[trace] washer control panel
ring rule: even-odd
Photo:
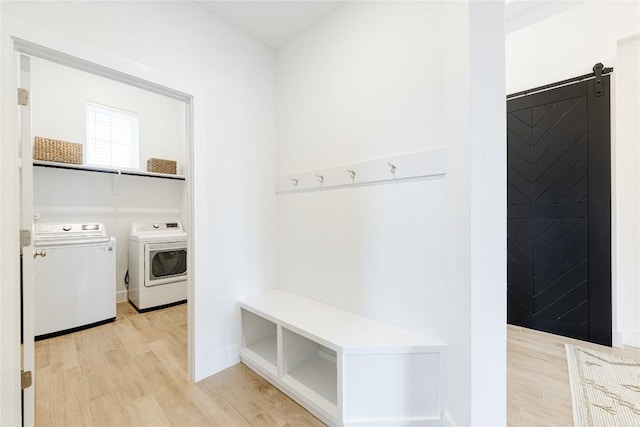
[[[41,239],[80,238],[107,237],[107,233],[103,224],[99,223],[38,223],[34,225],[34,234],[36,238]]]

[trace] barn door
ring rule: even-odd
[[[611,346],[612,323],[611,294],[610,135],[609,77],[605,75],[599,85],[592,79],[509,100],[507,104],[508,190],[507,243],[508,301],[508,323]]]

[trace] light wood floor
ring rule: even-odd
[[[320,422],[297,404],[240,363],[194,385],[186,378],[186,304],[140,315],[127,303],[118,304],[118,320],[113,323],[36,343],[36,425],[41,426],[63,425],[68,426],[154,426],[165,425],[188,426],[194,425],[238,426],[323,426]],[[613,349],[508,325],[507,371],[508,381],[508,426],[573,426],[564,343],[571,343],[640,360],[640,348]]]
[[[622,356],[631,359],[640,360],[640,349],[633,347],[627,347],[623,349],[611,348],[541,332],[509,325],[507,329],[507,417],[509,426],[573,426],[572,408],[565,344],[570,344]]]
[[[186,353],[187,343],[186,320],[186,304],[157,311],[139,314],[126,302],[118,305],[117,320],[113,323],[36,343],[36,426],[158,426],[165,425],[186,426],[207,425],[241,427],[248,426],[323,426],[320,422],[301,407],[241,364],[235,366],[193,385],[187,378]]]

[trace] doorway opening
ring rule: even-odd
[[[134,249],[130,231],[134,223],[185,231],[179,248],[161,252],[163,263],[159,268],[166,272],[174,258],[193,269],[192,172],[192,96],[181,92],[22,40],[15,39],[14,44],[20,66],[20,87],[28,91],[28,102],[20,108],[20,134],[22,158],[21,185],[21,229],[36,231],[33,240],[38,241],[38,232],[49,228],[46,224],[79,226],[81,231],[97,227],[114,237],[114,299],[117,303],[116,322],[92,328],[63,328],[59,331],[41,333],[47,304],[38,306],[38,276],[48,275],[37,267],[47,252],[31,244],[22,249],[27,254],[22,265],[22,318],[23,370],[34,371],[34,383],[52,387],[101,379],[103,383],[117,389],[128,388],[134,395],[136,384],[118,384],[127,378],[144,379],[143,367],[151,365],[152,359],[166,361],[173,375],[186,381],[193,378],[193,304],[151,304],[155,310],[140,314],[130,302],[130,293],[125,280]],[[126,167],[116,164],[96,164],[96,154],[102,154],[97,130],[93,129],[94,152],[90,163],[87,152],[76,157],[81,160],[48,158],[33,159],[35,137],[61,142],[79,143],[85,151],[89,141],[89,118],[103,134],[113,137],[111,158],[123,157],[114,147],[124,139],[137,144],[135,156],[129,156],[132,164]],[[96,105],[107,111],[126,112],[137,119],[135,132],[124,132],[123,120],[96,118]],[[172,302],[192,301],[193,285],[188,274],[169,274],[161,285],[176,287],[178,275],[184,295]],[[37,405],[32,386],[23,395],[23,420],[26,425],[34,424]],[[70,296],[79,295],[79,284],[92,281],[59,284],[61,291],[50,296],[67,302]],[[152,163],[147,171],[147,158],[156,164],[163,159],[172,159],[174,170],[156,172]],[[162,286],[151,286],[154,298],[167,295]],[[83,269],[82,261],[68,269],[74,274]],[[146,270],[128,273],[139,275],[144,280]],[[56,316],[56,310],[50,310],[49,315]],[[72,332],[57,337],[58,332]],[[34,336],[42,338],[35,345]],[[95,303],[91,299],[78,303]]]

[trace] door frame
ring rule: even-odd
[[[33,279],[34,259],[31,255],[33,250],[32,238],[21,250],[21,256],[20,269],[22,273],[20,278],[21,292],[21,332],[22,346],[21,371],[30,371],[32,375],[32,382],[35,381],[35,345],[34,341],[35,329],[35,306],[34,286]],[[21,230],[33,230],[33,169],[31,149],[32,133],[32,115],[31,102],[27,102],[26,105],[19,105],[19,133],[18,138],[20,162],[19,177],[20,175],[19,195],[20,201],[19,205],[20,215],[19,222]],[[23,426],[35,425],[35,387],[31,386],[22,391],[22,408]],[[18,83],[20,88],[31,91],[31,57],[18,53],[18,62],[19,74]]]
[[[2,236],[2,254],[0,258],[3,286],[0,292],[1,338],[0,368],[2,369],[0,397],[0,425],[18,425],[22,424],[20,382],[20,274],[18,244],[18,230],[20,226],[20,210],[22,199],[17,186],[21,172],[18,157],[19,119],[18,108],[14,113],[1,115],[5,124],[11,124],[11,129],[2,132],[3,140],[0,150],[2,166],[1,184],[3,192],[0,220]],[[9,42],[14,63],[8,79],[1,79],[3,92],[14,94],[19,83],[19,62],[21,56],[40,58],[178,100],[185,103],[186,157],[185,174],[186,179],[187,233],[188,263],[190,272],[194,271],[195,264],[194,243],[194,155],[194,95],[59,51],[13,36],[7,40],[3,38],[3,50]],[[188,290],[187,325],[187,375],[192,382],[195,377],[195,346],[194,273],[187,276]],[[22,167],[31,168],[33,160],[31,150],[21,161]],[[4,96],[12,102],[2,100],[4,109],[16,105],[14,97]],[[33,416],[27,415],[24,420],[33,420]],[[25,407],[34,408],[32,402]]]
[[[2,142],[0,146],[0,186],[2,194],[0,198],[0,284],[0,357],[0,425],[18,425],[22,424],[20,374],[21,365],[20,330],[21,315],[20,308],[20,277],[19,242],[20,213],[19,206],[19,151],[20,147],[19,134],[19,109],[17,103],[16,89],[18,85],[19,69],[19,54],[11,47],[10,54],[5,56],[6,61],[0,61],[2,76],[2,96],[0,100],[2,104]],[[2,53],[10,42],[2,37]]]

